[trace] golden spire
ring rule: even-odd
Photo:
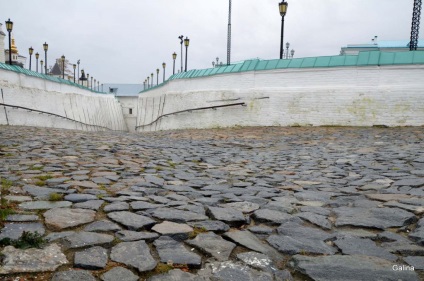
[[[12,33],[12,38],[11,47],[12,53],[17,54],[18,54],[18,50],[15,44],[15,40],[13,35]]]

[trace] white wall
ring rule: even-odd
[[[129,132],[135,132],[136,123],[137,119],[137,108],[138,96],[118,96],[115,98],[117,98],[121,105],[124,118],[125,121]],[[132,113],[130,113],[130,108],[132,111]]]
[[[236,126],[317,126],[328,125],[351,126],[371,126],[375,125],[398,126],[424,126],[424,65],[408,65],[406,66],[387,66],[347,67],[312,69],[285,69],[216,75],[208,77],[187,79],[176,79],[163,86],[141,94],[138,101],[139,111],[137,123],[140,126],[137,131],[148,131],[189,128],[210,128]],[[235,106],[173,114],[178,111],[236,103],[243,102],[245,106]],[[166,114],[172,114],[167,117],[159,117]]]
[[[0,105],[0,124],[5,125],[32,126],[74,129],[91,131],[110,130],[127,131],[127,127],[124,121],[121,107],[119,103],[113,95],[98,94],[76,87],[26,75],[0,69],[0,102],[6,104],[24,107],[59,115],[76,121],[74,121],[20,109],[13,108]]]

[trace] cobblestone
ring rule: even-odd
[[[0,222],[0,237],[18,239],[23,231],[38,232],[49,242],[40,249],[21,250],[10,246],[0,248],[6,255],[1,261],[0,279],[9,281],[27,277],[28,272],[40,280],[112,280],[122,272],[124,280],[234,280],[424,280],[423,254],[424,202],[424,129],[420,128],[247,128],[172,131],[138,134],[123,134],[115,132],[85,132],[54,129],[0,126],[0,177],[13,183],[3,198],[9,201],[15,213]],[[29,265],[20,265],[15,256],[24,256]],[[51,251],[62,259],[57,263],[50,256]],[[167,273],[160,271],[164,264],[173,269]],[[396,265],[407,270],[392,270]],[[73,270],[79,266],[85,270]]]

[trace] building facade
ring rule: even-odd
[[[4,40],[6,36],[7,35],[3,32],[2,25],[0,22],[0,63],[5,63],[5,55]]]
[[[378,37],[376,35],[371,41],[371,42],[359,44],[349,44],[346,46],[341,48],[340,55],[358,55],[359,52],[364,51],[374,51],[393,52],[410,51],[410,40],[406,40],[378,41]],[[417,50],[424,50],[424,40],[419,40]]]

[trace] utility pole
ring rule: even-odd
[[[232,1],[230,0],[229,1],[229,9],[228,26],[227,43],[227,65],[230,65],[231,57],[231,14],[232,8],[231,10],[232,5]]]
[[[412,22],[411,32],[410,51],[412,51],[417,50],[418,44],[419,33],[420,19],[421,14],[422,0],[414,0],[414,4]]]

